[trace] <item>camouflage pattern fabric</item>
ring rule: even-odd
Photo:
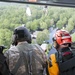
[[[8,51],[6,51],[4,55],[5,55],[7,59],[6,58],[7,63],[9,66],[10,71],[12,71],[14,69],[15,65],[17,62],[20,56],[19,55],[19,51],[17,47],[17,46],[12,46]],[[46,58],[45,54],[41,48],[40,47],[40,46],[37,47],[36,45],[32,45],[34,50],[35,50],[36,55],[40,57],[41,61],[44,63],[43,66],[42,68],[42,66],[37,60],[37,64],[35,65],[37,65],[37,69],[40,71],[41,70],[43,70],[46,65]],[[21,65],[18,69],[18,70],[15,75],[22,75],[25,71],[26,73],[26,67],[25,69],[24,61],[21,61]],[[19,47],[20,46],[24,47],[24,51],[26,48],[26,50],[30,50],[31,49],[29,44],[25,42],[22,42],[22,43],[18,45]],[[42,73],[41,75],[43,75]],[[39,48],[38,49],[38,47],[39,47]]]

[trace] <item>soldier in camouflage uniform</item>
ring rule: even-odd
[[[44,73],[46,72],[43,72],[46,65],[46,58],[45,54],[42,49],[41,49],[39,45],[34,45],[30,44],[31,42],[31,36],[29,32],[25,27],[21,26],[22,27],[17,27],[14,31],[12,38],[13,44],[12,42],[13,46],[12,45],[8,51],[6,51],[5,55],[7,59],[8,60],[6,60],[9,66],[9,68],[12,74],[17,75],[46,75]],[[28,52],[28,50],[32,52],[33,49],[34,52],[33,53],[30,57],[29,63],[31,62],[30,66],[28,63],[27,63],[29,55],[27,58],[26,54],[24,58],[22,53],[21,55],[22,51],[26,52],[25,51],[27,50]],[[36,58],[35,61],[33,57],[32,59],[31,57],[32,56],[35,55],[34,57]],[[33,62],[30,61],[31,59]],[[29,65],[26,65],[27,64]]]

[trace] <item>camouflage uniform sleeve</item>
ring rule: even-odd
[[[19,51],[16,46],[11,47],[8,51],[7,50],[4,54],[6,58],[6,60],[10,70],[11,73],[12,71],[15,67],[16,63],[17,63],[19,58],[20,58],[20,57],[19,53],[20,55]],[[25,71],[25,67],[23,62],[22,60],[22,64],[18,69],[15,75],[22,75]]]
[[[9,67],[10,71],[14,68],[14,66],[18,60],[19,58],[19,52],[16,47],[12,46],[14,47],[12,47],[4,53],[5,57],[6,57],[6,61]],[[17,57],[17,58],[16,59],[16,57]]]

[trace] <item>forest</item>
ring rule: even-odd
[[[0,2],[0,45],[4,45],[8,47],[9,48],[11,44],[11,37],[14,30],[17,26],[25,25],[29,30],[31,33],[31,34],[36,31],[40,31],[39,32],[37,35],[36,40],[38,44],[42,44],[43,42],[44,41],[49,39],[49,35],[50,33],[49,29],[51,26],[54,30],[56,28],[68,30],[72,37],[72,41],[75,42],[75,8],[65,7],[59,7],[51,6],[35,5],[22,4],[12,3],[4,3]],[[28,14],[27,15],[27,10],[30,13]]]

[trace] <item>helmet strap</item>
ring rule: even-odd
[[[53,43],[54,46],[58,51],[59,45],[55,40]]]
[[[12,45],[15,45],[15,47],[18,43],[17,39],[17,35],[15,33],[12,37]]]

